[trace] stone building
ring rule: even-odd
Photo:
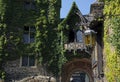
[[[104,73],[103,68],[103,38],[103,20],[97,20],[103,17],[102,10],[104,6],[105,5],[101,2],[96,2],[92,4],[91,3],[91,7],[90,14],[86,15],[82,15],[82,14],[75,3],[73,3],[73,5],[67,17],[61,21],[60,20],[60,15],[61,1],[59,0],[55,0],[57,1],[53,4],[51,1],[53,0],[49,0],[49,3],[46,3],[47,0],[41,2],[37,2],[41,4],[34,5],[37,3],[33,1],[35,0],[15,0],[7,3],[13,3],[12,5],[8,4],[7,5],[12,8],[11,9],[15,11],[15,12],[8,11],[8,13],[12,13],[11,15],[13,18],[10,17],[6,23],[9,28],[12,30],[7,29],[9,33],[10,32],[20,32],[20,34],[23,39],[23,43],[28,45],[24,45],[25,49],[20,47],[18,48],[14,48],[19,50],[17,51],[22,51],[19,53],[15,53],[16,55],[21,54],[30,54],[28,55],[21,55],[17,57],[12,55],[13,56],[9,56],[13,58],[12,60],[10,59],[5,62],[3,62],[2,67],[5,70],[6,74],[6,78],[5,82],[72,82],[72,80],[82,82],[103,82]],[[52,72],[47,70],[47,66],[46,68],[47,63],[41,64],[37,63],[40,61],[37,58],[46,52],[42,51],[43,50],[47,49],[46,47],[43,49],[41,51],[41,54],[35,53],[37,52],[34,53],[34,44],[31,48],[30,44],[34,43],[37,36],[33,36],[36,31],[34,27],[35,25],[37,29],[37,24],[40,28],[45,26],[45,28],[49,27],[53,27],[55,29],[51,30],[48,30],[48,32],[55,34],[59,33],[60,35],[59,45],[62,46],[62,49],[61,54],[65,56],[63,57],[67,60],[62,65],[61,70],[61,74],[58,75],[60,76],[55,76]],[[96,32],[96,36],[95,43],[91,43],[90,45],[85,42],[90,40],[86,39],[85,30],[90,29]],[[41,40],[40,36],[39,38],[38,36],[37,41]],[[28,48],[28,51],[24,51],[26,50],[25,48]],[[14,50],[9,52],[9,53],[14,52]],[[58,29],[60,25],[62,28]],[[49,37],[54,37],[51,35],[49,35]],[[43,39],[46,40],[52,40],[50,39]],[[37,54],[38,55],[30,55],[32,54]],[[47,24],[43,22],[46,22],[47,19]],[[14,25],[14,29],[11,29],[13,27]],[[47,54],[44,58],[46,57],[47,59]],[[43,30],[45,29],[41,29],[39,30]],[[12,46],[10,46],[10,50]],[[62,52],[63,50],[64,52],[63,54]],[[46,61],[48,60],[42,59]],[[20,5],[15,5],[18,4]],[[39,20],[41,21],[36,21]],[[52,47],[48,48],[49,49]],[[45,16],[45,20],[44,19]]]

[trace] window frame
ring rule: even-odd
[[[36,9],[35,0],[26,0],[28,1],[24,1],[24,9],[27,10],[35,10]]]
[[[84,32],[83,34],[82,30],[77,30],[76,33],[76,37],[75,38],[77,43],[84,43]],[[80,32],[81,40],[81,41],[78,40],[78,36],[77,33]]]
[[[30,58],[31,55],[25,55],[25,56],[21,56],[20,59],[20,67],[29,67],[35,68],[36,67],[36,63],[37,61],[35,57],[36,56],[33,56],[34,58],[33,57],[34,61],[34,65],[32,66],[30,66],[30,60],[29,62]],[[26,56],[28,58],[27,61],[27,65],[25,66],[23,64],[23,57],[25,57]]]
[[[35,42],[35,31],[36,33],[35,26],[33,30],[30,30],[34,27],[32,26],[24,26],[23,38],[23,42],[26,44],[33,43]],[[24,29],[27,28],[28,28],[28,31]],[[31,36],[32,36],[32,37],[31,38]],[[26,40],[26,38],[27,38],[27,39]]]

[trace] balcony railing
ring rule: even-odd
[[[80,50],[85,49],[85,47],[84,43],[80,43],[74,42],[72,43],[70,43],[64,44],[64,49],[67,50],[73,50],[82,49]]]

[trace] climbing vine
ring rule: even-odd
[[[108,81],[111,82],[116,81],[114,82],[119,82],[120,80],[120,38],[119,40],[120,34],[120,16],[118,15],[120,12],[119,6],[120,8],[119,2],[120,4],[119,0],[116,1],[112,0],[111,1],[105,0],[105,4],[104,13],[106,16],[104,24],[104,41],[105,47],[104,45],[105,49],[104,47],[105,53],[105,62],[106,60],[105,67],[105,73]]]
[[[68,59],[74,57],[72,56],[67,57],[65,53],[64,46],[64,42],[65,44],[68,40],[68,33],[64,33],[67,32],[70,28],[75,28],[76,31],[78,27],[74,26],[76,25],[76,21],[79,22],[79,20],[77,16],[72,14],[70,15],[68,15],[67,19],[60,23],[60,14],[61,0],[26,0],[33,6],[26,6],[26,1],[22,0],[23,1],[17,0],[0,0],[0,66],[1,68],[3,63],[4,63],[8,60],[13,60],[19,58],[20,56],[27,55],[30,53],[32,53],[29,55],[35,55],[41,65],[45,65],[48,69],[50,71],[55,75],[56,75],[60,74],[63,63],[65,63]],[[23,40],[24,29],[24,25],[25,26],[35,27],[35,41],[32,43],[25,44]],[[1,69],[0,67],[0,79],[2,76],[2,79],[5,78],[5,73],[3,68]],[[72,8],[75,8],[76,11],[73,12],[75,12],[78,10],[76,5],[74,3]],[[68,21],[68,19],[71,24],[67,25]],[[72,18],[73,15],[75,18],[74,20],[70,18]],[[71,10],[70,13],[73,13]],[[75,10],[74,9],[70,9],[73,10]]]
[[[60,21],[60,17],[59,19],[60,13],[57,11],[60,11],[60,4],[61,6],[60,0],[38,0],[32,1],[30,0],[30,3],[34,5],[30,6],[29,5],[29,9],[25,4],[27,3],[25,1],[13,0],[0,0],[0,78],[4,79],[4,77],[5,73],[3,68],[1,68],[3,63],[4,63],[8,60],[13,60],[18,58],[23,55],[28,55],[28,53],[37,54],[35,55],[37,58],[39,63],[48,67],[48,70],[52,71],[56,76],[58,72],[57,72],[59,67],[58,66],[59,46],[57,40],[58,42],[57,28],[57,26]],[[30,26],[35,27],[35,41],[32,43],[26,44],[23,42],[24,26]]]

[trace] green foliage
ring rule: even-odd
[[[113,29],[113,33],[112,33],[110,38],[112,38],[110,40],[112,44],[115,48],[118,55],[120,55],[120,37],[119,39],[120,33],[120,28],[119,30],[120,24],[120,18],[116,17],[112,18],[111,22],[112,20],[111,25],[112,25],[111,28]]]
[[[68,42],[68,30],[72,28],[75,28],[76,31],[78,27],[75,26],[77,20],[78,23],[80,21],[77,15],[74,15],[73,11],[74,12],[76,12],[78,9],[75,3],[74,3],[69,15],[68,16],[63,22],[59,24],[60,20],[60,14],[61,0],[35,0],[35,2],[32,2],[34,0],[27,0],[30,1],[33,3],[35,8],[26,9],[25,6],[24,0],[0,0],[0,67],[2,67],[2,63],[4,62],[4,63],[8,60],[13,60],[18,58],[23,55],[28,55],[29,53],[34,54],[36,54],[37,60],[38,58],[38,63],[47,66],[48,70],[55,74],[56,75],[60,74],[62,66],[68,59],[73,57],[74,56],[66,57],[68,56],[65,57],[64,43]],[[35,42],[27,44],[26,44],[23,42],[24,26],[34,26],[36,31],[35,36]],[[4,75],[3,72],[0,72],[1,77],[4,77],[5,73]],[[68,23],[67,25],[68,19],[70,24],[68,26]],[[2,68],[0,68],[0,70],[5,70]],[[73,17],[74,16],[74,19],[72,19]],[[56,25],[60,24],[59,25],[59,26]]]
[[[2,63],[7,61],[8,60],[13,60],[18,58],[22,55],[25,55],[29,53],[33,53],[37,55],[35,56],[38,56],[38,62],[44,65],[45,63],[47,67],[48,65],[48,70],[53,72],[56,76],[57,75],[59,70],[58,63],[59,63],[58,58],[60,55],[58,40],[58,36],[56,31],[58,23],[61,21],[59,21],[60,19],[60,0],[34,0],[36,1],[31,3],[34,3],[35,8],[29,9],[25,8],[25,4],[24,1],[14,0],[0,0],[0,70],[3,70],[2,65]],[[24,44],[23,39],[24,30],[24,26],[34,26],[36,31],[35,36],[35,42],[33,43],[28,44]],[[3,75],[0,71],[0,76],[3,77],[4,77],[4,73]],[[1,75],[2,74],[2,76]]]
[[[105,71],[107,79],[110,82],[119,82],[120,80],[120,38],[119,40],[120,34],[120,28],[119,30],[120,24],[120,16],[116,14],[119,14],[120,12],[120,4],[119,6],[120,1],[118,0],[114,1],[116,0],[105,0],[105,4],[104,13],[106,16],[106,18],[104,24],[104,28],[105,26],[104,31],[105,31],[104,34],[104,39],[105,49],[104,47],[105,53],[105,60],[106,62]]]

